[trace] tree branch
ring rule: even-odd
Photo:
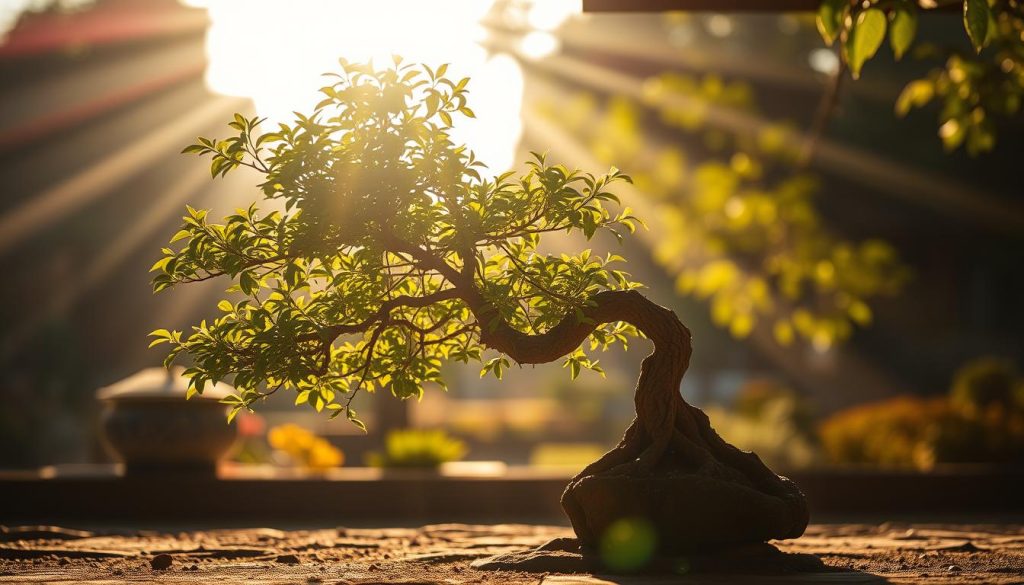
[[[554,361],[572,352],[599,326],[606,323],[622,321],[632,324],[654,342],[655,346],[677,342],[681,327],[687,342],[690,334],[676,317],[673,312],[652,302],[635,290],[622,291],[603,291],[593,296],[583,311],[583,319],[578,318],[575,314],[568,314],[556,325],[542,334],[530,334],[519,331],[509,325],[485,299],[476,291],[465,300],[481,325],[480,339],[483,344],[507,355],[519,363],[536,364]],[[683,348],[688,355],[689,347]]]
[[[463,285],[468,284],[458,270],[447,262],[430,251],[405,241],[390,233],[381,233],[380,236],[388,251],[410,255],[421,266],[435,271],[455,285]]]
[[[401,307],[426,307],[438,302],[461,298],[458,289],[446,289],[422,296],[401,295],[383,302],[378,310],[374,314],[359,322],[351,324],[337,324],[326,327],[319,332],[301,335],[296,338],[297,342],[314,340],[333,339],[345,334],[358,333],[365,331],[375,324],[384,321],[392,310]]]

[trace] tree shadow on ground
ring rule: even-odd
[[[762,543],[723,549],[699,551],[682,555],[656,556],[648,561],[642,569],[629,574],[609,574],[608,563],[599,553],[582,550],[576,538],[558,538],[536,548],[481,559],[473,563],[473,567],[482,570],[505,570],[538,573],[558,573],[563,575],[546,577],[543,583],[630,585],[654,585],[664,583],[710,584],[715,583],[820,583],[881,584],[889,582],[886,578],[866,572],[828,566],[816,555],[801,553],[787,553],[768,543]]]

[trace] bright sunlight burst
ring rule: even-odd
[[[440,1],[380,0],[372,2],[346,2],[335,0],[292,0],[288,2],[221,0],[184,0],[186,4],[207,8],[211,24],[207,33],[207,50],[210,62],[206,77],[209,88],[220,94],[253,98],[258,113],[275,121],[289,121],[294,110],[301,110],[316,102],[323,72],[336,68],[339,56],[352,61],[374,60],[384,65],[396,54],[410,61],[436,64],[449,63],[452,77],[470,76],[476,119],[467,121],[454,133],[456,140],[467,143],[495,173],[513,165],[515,150],[522,131],[521,110],[523,91],[523,73],[516,60],[505,54],[490,52],[481,44],[489,34],[483,23],[500,8],[495,0],[448,0]],[[519,7],[519,22],[535,34],[548,35],[580,7],[578,1],[528,3]]]

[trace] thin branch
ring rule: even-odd
[[[469,333],[479,328],[478,322],[473,322],[450,333],[442,337],[435,339],[421,342],[421,346],[436,345],[449,341],[458,337],[464,334]]]
[[[520,272],[524,278],[526,280],[535,287],[545,293],[570,304],[575,304],[576,300],[570,297],[551,290],[534,279],[528,272],[528,267],[519,261],[511,251],[506,248],[504,244],[499,244],[499,247],[506,252],[506,257],[519,268]]]
[[[459,290],[453,288],[439,291],[428,295],[420,296],[401,295],[383,302],[376,312],[360,322],[349,324],[337,324],[325,327],[317,333],[304,334],[296,337],[297,342],[313,340],[334,339],[341,335],[361,332],[365,331],[375,324],[388,321],[387,317],[392,310],[401,307],[425,307],[442,301],[460,298]]]
[[[390,233],[380,233],[381,241],[394,253],[400,253],[409,255],[420,265],[437,272],[456,286],[467,284],[462,278],[462,273],[443,259],[432,252],[409,242],[405,241]]]
[[[824,134],[838,106],[843,80],[846,76],[848,68],[845,60],[840,57],[838,67],[832,75],[819,103],[812,126],[808,132],[799,156],[798,163],[799,168],[806,168],[813,160],[817,146]]]

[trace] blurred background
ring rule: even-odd
[[[233,112],[284,120],[315,103],[319,77],[341,58],[451,62],[450,76],[468,75],[475,119],[459,125],[459,135],[496,174],[522,163],[531,149],[594,172],[615,164],[637,181],[619,194],[649,226],[622,245],[597,239],[589,246],[621,254],[650,297],[676,311],[693,331],[696,352],[682,389],[688,400],[708,410],[722,435],[784,469],[832,465],[876,465],[923,469],[950,463],[1019,464],[1024,457],[1024,309],[1024,190],[1019,167],[1024,147],[1021,119],[1000,119],[994,149],[972,156],[938,127],[934,105],[898,118],[893,109],[906,83],[925,74],[936,63],[910,57],[897,62],[885,47],[856,82],[843,75],[836,52],[822,43],[811,15],[678,13],[584,14],[577,0],[480,0],[397,2],[178,0],[0,0],[0,469],[108,461],[99,441],[96,390],[163,361],[161,348],[147,349],[147,333],[157,328],[184,329],[216,314],[227,283],[206,282],[153,296],[147,271],[179,223],[186,203],[225,214],[258,198],[258,177],[240,171],[214,183],[204,162],[177,153],[198,136],[223,135]],[[237,422],[244,441],[236,461],[309,466],[429,464],[459,458],[575,469],[613,445],[633,416],[632,388],[647,348],[639,341],[630,350],[601,356],[606,378],[586,371],[574,382],[560,364],[511,370],[501,383],[471,368],[452,368],[449,392],[431,391],[419,402],[375,396],[356,399],[371,432],[296,409],[285,396]],[[967,44],[958,17],[923,16],[919,36],[925,41]],[[445,433],[391,434],[406,428],[444,429]]]

